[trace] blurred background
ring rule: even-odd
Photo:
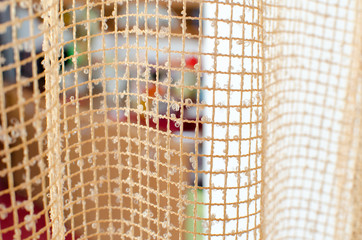
[[[87,112],[94,109],[98,113],[106,115],[109,121],[131,123],[147,126],[177,136],[175,142],[182,142],[184,148],[191,156],[186,166],[189,170],[186,180],[189,187],[202,186],[203,177],[195,175],[196,169],[202,169],[202,159],[195,154],[195,147],[201,152],[202,146],[196,139],[202,135],[202,110],[198,106],[203,102],[202,83],[202,75],[197,71],[201,68],[200,39],[200,6],[197,1],[185,2],[162,1],[158,2],[130,1],[121,1],[105,3],[98,1],[68,1],[60,4],[61,33],[58,39],[61,43],[59,56],[59,73],[60,101],[64,109],[74,108],[76,112]],[[43,9],[38,1],[22,1],[12,5],[7,1],[0,0],[0,65],[3,84],[6,94],[6,108],[20,107],[22,99],[35,99],[35,104],[22,116],[21,110],[8,113],[8,118],[16,122],[31,121],[37,110],[45,108],[44,52],[42,50],[45,30],[42,17]],[[31,160],[46,148],[46,139],[43,146],[36,144],[26,150],[20,149],[11,155],[12,166],[24,165],[25,158]],[[13,148],[37,135],[45,128],[43,116],[38,125],[26,128],[28,136],[24,138],[16,137],[22,135],[15,129]],[[195,212],[196,202],[202,201],[202,189],[197,194],[187,193],[187,198],[195,203],[185,207],[190,218]],[[191,218],[186,224],[188,230],[202,232],[201,222],[197,220],[196,226]],[[24,172],[14,175],[15,186],[20,185],[27,176]],[[20,190],[17,196],[20,200],[30,198],[29,190]],[[10,204],[9,194],[0,194],[0,199],[3,204]],[[12,221],[12,214],[1,220],[3,228]],[[36,213],[41,212],[42,203],[35,204]],[[30,171],[30,178],[35,174],[40,174],[39,169]],[[198,206],[197,215],[201,218],[203,210]],[[9,231],[3,237],[12,237],[15,232]],[[27,212],[17,212],[23,219]],[[6,189],[8,177],[2,179]],[[102,138],[102,134],[94,138]],[[6,169],[5,164],[0,169]],[[12,25],[16,21],[16,28]]]

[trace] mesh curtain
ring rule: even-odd
[[[0,0],[0,240],[13,239],[354,239],[362,239],[362,135],[361,130],[362,118],[362,21],[360,0],[303,0],[176,1],[146,0],[133,1],[63,0]]]

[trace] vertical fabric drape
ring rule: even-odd
[[[360,71],[361,47],[360,1],[265,1],[265,80],[264,163],[263,236],[268,239],[359,239],[356,226],[361,225],[356,218],[361,212],[355,209],[361,204],[355,198],[361,194],[357,187],[360,173],[359,164],[360,109],[361,79]]]
[[[362,0],[184,0],[180,1],[144,0],[125,1],[119,0],[0,0],[0,240],[15,239],[256,239],[260,240],[289,239],[362,239]]]

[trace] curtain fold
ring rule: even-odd
[[[360,205],[354,199],[359,193],[354,182],[359,172],[356,166],[359,162],[359,120],[361,115],[360,108],[360,56],[360,1],[277,1],[266,1],[264,22],[266,39],[265,44],[265,101],[264,164],[263,236],[267,239],[359,239],[352,234],[355,221],[352,215],[359,214],[352,205]]]
[[[47,112],[46,119],[47,145],[48,153],[46,157],[46,163],[49,168],[49,196],[50,218],[52,229],[52,239],[64,239],[65,237],[63,194],[64,178],[65,172],[61,157],[61,152],[63,147],[61,143],[60,120],[61,120],[59,95],[60,91],[59,82],[59,65],[60,39],[59,39],[61,28],[59,16],[59,6],[60,2],[56,0],[41,0],[41,8],[44,9],[42,16],[44,28],[48,30],[44,32],[43,51],[45,52],[44,58],[45,88],[45,105]]]
[[[353,64],[351,78],[355,80],[357,92],[356,95],[357,103],[355,107],[355,111],[358,115],[358,116],[355,122],[356,126],[359,130],[359,137],[356,137],[356,159],[354,169],[353,188],[352,198],[353,196],[353,210],[352,229],[353,227],[352,235],[352,239],[357,239],[362,238],[362,197],[362,177],[361,140],[361,120],[362,116],[361,107],[361,98],[362,62],[362,16],[361,12],[362,10],[362,6],[361,2],[357,2],[356,7],[357,11],[358,11],[356,20],[357,22],[355,29],[354,42],[355,48],[353,56]]]
[[[354,240],[362,238],[362,0],[201,0],[164,1],[62,0],[0,0],[0,239],[187,239],[255,239],[262,240],[313,239]]]

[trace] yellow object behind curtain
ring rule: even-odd
[[[360,0],[319,0],[159,1],[41,0],[0,0],[0,239],[288,239],[362,239],[362,167],[361,161],[362,25]]]

